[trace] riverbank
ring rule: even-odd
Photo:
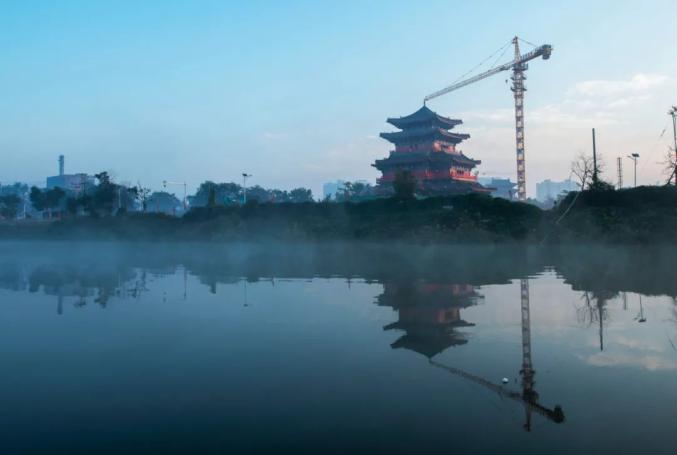
[[[677,190],[673,187],[642,187],[617,191],[588,191],[570,194],[553,209],[544,211],[533,205],[475,194],[412,200],[381,199],[356,203],[312,203],[250,204],[243,206],[196,208],[181,218],[152,214],[133,213],[111,217],[80,217],[48,222],[15,222],[0,225],[0,238],[9,239],[164,241],[220,242],[267,240],[298,241],[384,241],[466,243],[523,243],[527,244],[600,242],[605,243],[674,243],[677,223]]]

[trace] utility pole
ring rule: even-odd
[[[675,185],[677,185],[677,106],[673,106],[668,113],[672,117],[673,125],[674,150],[675,156],[675,168],[673,171],[673,176],[675,179]]]
[[[246,200],[247,202],[246,195],[246,179],[252,177],[252,174],[242,173],[243,181],[243,205],[246,205]]]
[[[628,158],[632,159],[634,163],[634,187],[638,186],[637,185],[637,161],[640,155],[637,153],[633,153],[630,155],[628,155]]]
[[[598,178],[598,168],[597,164],[596,145],[596,141],[595,128],[593,128],[592,131],[592,136],[593,158],[593,167],[592,182],[592,186],[595,187],[597,186]]]

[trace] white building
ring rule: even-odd
[[[95,185],[95,178],[84,173],[72,174],[64,174],[65,160],[64,155],[59,155],[59,174],[55,176],[47,177],[46,182],[46,188],[51,189],[58,187],[68,192],[78,193],[81,192],[88,187]]]
[[[573,181],[569,179],[562,181],[554,181],[547,179],[536,184],[536,199],[542,202],[545,202],[551,200],[556,200],[561,196],[569,192],[578,190],[579,186]]]

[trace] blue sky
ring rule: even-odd
[[[319,195],[322,182],[335,179],[375,179],[377,173],[369,164],[388,153],[389,144],[378,138],[387,117],[405,115],[419,108],[423,96],[448,84],[517,35],[536,44],[551,43],[555,48],[551,61],[534,61],[529,71],[526,104],[527,176],[530,194],[537,180],[566,178],[574,155],[590,149],[590,128],[597,127],[599,148],[606,161],[610,179],[615,179],[615,157],[640,152],[640,182],[651,183],[664,179],[659,164],[671,139],[671,130],[658,137],[668,123],[667,108],[677,102],[677,26],[677,1],[569,1],[564,7],[545,2],[454,2],[432,1],[344,2],[104,1],[3,1],[0,19],[0,83],[3,89],[0,113],[0,180],[37,182],[54,173],[58,154],[66,154],[68,172],[110,170],[118,180],[160,188],[162,180],[187,181],[193,188],[203,180],[236,181],[243,170],[255,175],[251,182],[269,187],[309,186]],[[431,102],[430,107],[445,115],[465,119],[460,129],[473,137],[461,148],[484,163],[478,169],[484,175],[514,176],[514,142],[512,128],[512,97],[502,74]],[[626,160],[626,183],[631,179],[630,161]]]

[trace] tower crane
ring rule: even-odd
[[[533,411],[556,423],[562,423],[565,419],[562,407],[558,405],[551,409],[539,404],[539,397],[534,387],[534,378],[535,372],[532,365],[531,354],[529,291],[528,280],[520,279],[521,305],[522,359],[522,367],[519,373],[522,377],[522,393],[510,390],[481,377],[457,368],[445,365],[429,358],[429,363],[434,366],[483,386],[501,395],[522,403],[526,413],[524,428],[527,432],[531,430],[531,416]]]
[[[553,48],[549,44],[542,45],[527,53],[521,54],[519,46],[519,39],[516,35],[512,40],[514,47],[514,60],[495,67],[484,72],[446,87],[429,95],[424,98],[424,105],[431,100],[494,75],[503,71],[512,70],[512,84],[511,89],[514,94],[515,111],[516,139],[517,183],[517,189],[518,199],[522,201],[526,200],[525,148],[524,143],[524,118],[523,105],[525,88],[524,81],[526,79],[525,72],[528,68],[527,62],[541,57],[545,60],[549,59]]]

